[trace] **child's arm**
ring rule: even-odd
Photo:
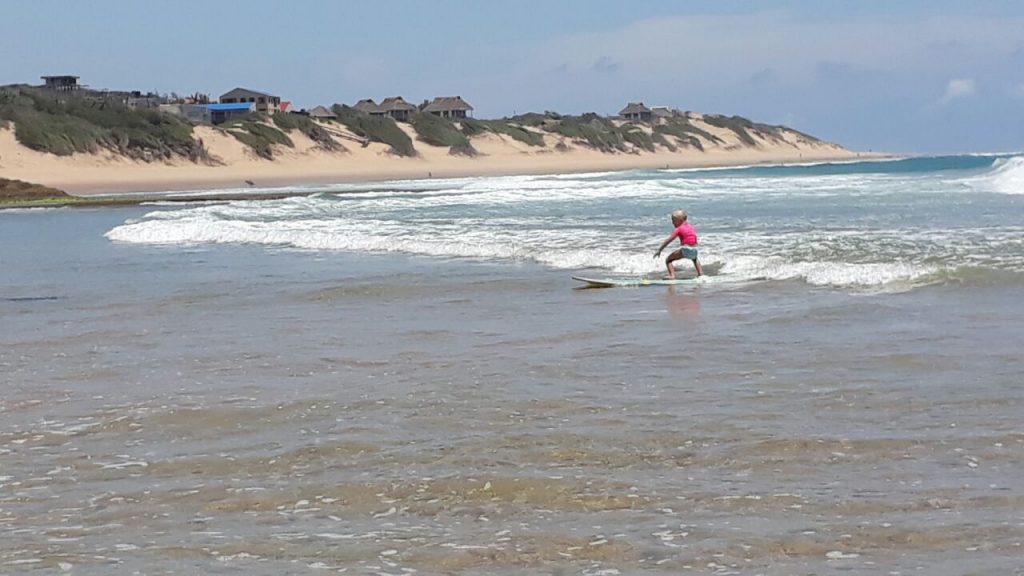
[[[654,256],[655,258],[659,257],[662,252],[676,237],[674,230],[661,244]]]

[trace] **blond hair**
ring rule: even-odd
[[[686,211],[681,209],[677,209],[672,212],[671,216],[674,220],[685,221],[687,220],[688,216]]]

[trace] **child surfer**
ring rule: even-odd
[[[685,258],[690,259],[694,265],[698,276],[703,276],[702,267],[698,259],[698,238],[695,228],[687,222],[688,214],[683,210],[679,209],[671,213],[674,230],[661,244],[654,257],[659,258],[662,252],[675,238],[679,238],[682,245],[680,249],[673,251],[665,260],[668,273],[667,279],[675,279],[675,272],[673,262]]]

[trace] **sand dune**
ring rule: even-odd
[[[297,131],[289,134],[296,147],[276,147],[273,160],[262,159],[223,130],[202,125],[194,130],[216,161],[215,165],[198,164],[182,159],[159,163],[138,162],[107,152],[61,157],[28,149],[16,142],[13,126],[0,127],[0,177],[23,180],[56,187],[75,194],[102,194],[122,192],[147,192],[245,186],[246,181],[262,186],[416,178],[581,172],[649,168],[678,168],[851,159],[860,155],[836,145],[807,139],[797,132],[785,131],[781,140],[758,138],[757,146],[744,145],[732,131],[703,123],[697,114],[693,124],[725,140],[723,145],[705,141],[705,151],[685,147],[673,152],[663,148],[650,152],[638,149],[631,152],[604,153],[557,135],[545,134],[546,147],[531,147],[510,137],[489,133],[472,137],[471,143],[481,153],[474,158],[450,155],[448,148],[420,143],[410,125],[399,124],[414,140],[420,156],[409,158],[393,155],[385,144],[360,145],[358,138],[339,124],[325,123],[347,150],[328,152]]]

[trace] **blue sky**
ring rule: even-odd
[[[790,1],[532,0],[246,1],[2,0],[3,6],[0,83],[38,83],[42,74],[76,74],[91,87],[218,95],[238,85],[273,92],[302,107],[400,95],[415,103],[439,95],[461,95],[476,107],[476,117],[497,117],[530,111],[616,113],[628,100],[711,113],[737,114],[762,122],[785,124],[851,148],[907,153],[1024,150],[1024,1]]]

